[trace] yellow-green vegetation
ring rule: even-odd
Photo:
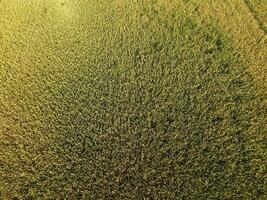
[[[267,34],[267,26],[266,28],[267,22],[266,23],[267,15],[267,1],[265,0],[244,0],[244,2],[250,11],[254,18],[259,28],[266,34]]]
[[[90,199],[94,200],[103,199],[160,199],[215,199],[266,199],[266,79],[266,0],[81,0],[0,0],[0,199]]]

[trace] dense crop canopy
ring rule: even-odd
[[[264,199],[266,194],[266,141],[265,137],[266,129],[265,81],[266,69],[266,28],[262,8],[258,6],[257,1],[229,0],[224,1],[174,0],[135,0],[131,1],[115,0],[83,0],[79,1],[63,0],[42,0],[38,1],[0,0],[0,199],[178,199]]]

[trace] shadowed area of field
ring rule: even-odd
[[[240,0],[209,0],[205,1],[193,0],[135,0],[131,1],[113,0],[83,0],[79,1],[61,0],[0,0],[0,199],[266,199],[266,53],[266,28],[264,11],[267,5],[265,0],[246,1]]]

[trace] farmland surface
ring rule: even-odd
[[[105,200],[194,199],[198,200],[241,199],[266,199],[266,167],[267,153],[266,149],[267,115],[266,101],[267,49],[267,0],[70,0],[0,0],[0,199],[80,199]]]

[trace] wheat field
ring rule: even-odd
[[[266,97],[267,53],[267,0],[85,0],[0,0],[0,199],[14,200],[47,199],[133,200],[176,199],[217,200],[266,199],[266,167],[267,153],[266,149],[267,117]]]

